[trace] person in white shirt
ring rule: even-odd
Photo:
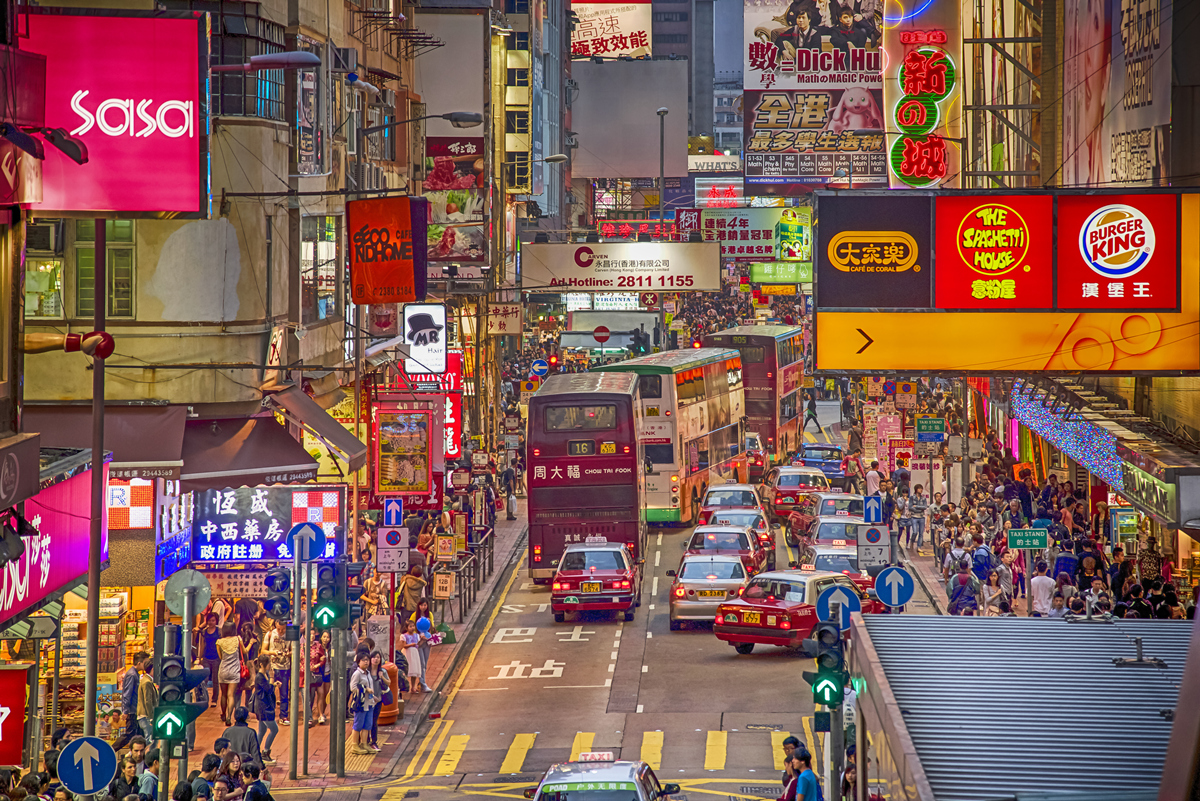
[[[1048,568],[1047,562],[1038,562],[1036,569],[1037,573],[1030,582],[1030,592],[1034,616],[1049,616],[1052,609],[1052,600],[1056,587],[1055,580],[1046,575]]]
[[[866,495],[872,495],[879,494],[881,478],[878,461],[871,461],[871,468],[866,475]]]

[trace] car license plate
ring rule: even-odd
[[[749,624],[761,624],[761,614],[758,612],[744,612],[742,615],[742,622]]]
[[[602,583],[598,582],[585,582],[580,585],[581,592],[600,592],[602,589]]]
[[[702,590],[697,593],[701,597],[724,597],[725,593],[723,590]]]

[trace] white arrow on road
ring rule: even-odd
[[[905,585],[905,581],[899,572],[890,572],[885,581],[891,591],[892,602],[891,606],[900,606],[899,599],[900,591]]]
[[[85,786],[89,788],[93,788],[93,776],[92,772],[94,763],[99,763],[100,754],[90,743],[86,743],[77,748],[74,757],[74,761],[77,767],[82,762],[82,769],[84,778]]]

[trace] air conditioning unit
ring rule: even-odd
[[[330,69],[331,73],[340,74],[344,74],[357,71],[358,67],[358,52],[356,48],[347,48],[335,47],[330,49],[332,56]]]
[[[28,224],[26,231],[26,249],[31,251],[48,252],[61,255],[61,239],[59,233],[60,222],[40,222]]]

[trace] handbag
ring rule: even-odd
[[[246,663],[243,660],[240,664],[240,677],[241,681],[245,681],[249,679],[250,675],[249,669]]]

